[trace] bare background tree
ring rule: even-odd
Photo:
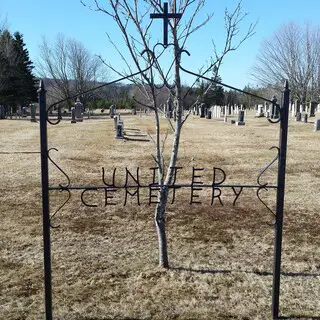
[[[314,100],[319,101],[320,69],[320,31],[319,27],[314,27],[309,24],[302,26],[292,22],[280,27],[270,38],[263,41],[255,64],[252,69],[252,76],[262,85],[266,87],[271,87],[280,90],[285,79],[289,79],[293,99],[298,99],[304,107],[308,101]]]
[[[197,17],[206,4],[206,0],[192,0],[168,1],[171,12],[184,14],[178,23],[178,19],[169,19],[170,44],[167,49],[158,45],[155,50],[155,57],[151,53],[154,49],[155,43],[152,39],[152,32],[163,23],[150,19],[150,13],[163,13],[162,1],[158,0],[131,1],[119,0],[100,1],[96,0],[83,0],[82,3],[95,11],[103,12],[109,18],[111,22],[115,22],[122,34],[127,50],[127,54],[120,50],[118,39],[116,43],[109,34],[109,41],[113,44],[124,64],[126,71],[117,70],[111,63],[103,61],[111,70],[121,77],[140,71],[140,75],[130,79],[135,85],[139,93],[135,96],[140,98],[137,102],[143,106],[153,110],[156,132],[153,139],[155,143],[155,153],[154,158],[157,167],[158,201],[155,211],[155,223],[158,236],[159,248],[159,265],[168,269],[169,265],[165,224],[165,215],[169,192],[169,185],[173,184],[177,164],[180,138],[183,125],[187,119],[189,114],[184,114],[186,101],[189,97],[182,85],[180,65],[183,58],[181,52],[185,47],[190,36],[208,23],[213,15],[209,15],[201,22],[196,24]],[[234,51],[247,39],[254,33],[254,25],[250,23],[245,33],[241,36],[239,35],[240,27],[247,14],[241,12],[241,0],[232,12],[225,10],[225,21],[226,35],[224,47],[220,52],[213,43],[213,55],[209,58],[210,63],[202,69],[201,75],[212,74],[217,75],[224,58],[228,53]],[[166,100],[171,99],[173,104],[176,122],[169,121],[174,135],[169,159],[165,159],[164,151],[166,135],[162,137],[160,127],[160,116],[163,111],[162,107],[164,98],[163,91],[156,88],[159,83],[165,83]],[[189,89],[197,84],[197,78]],[[153,66],[147,70],[147,66]],[[141,54],[144,50],[146,54]],[[168,66],[168,71],[164,69]]]
[[[81,42],[71,38],[67,38],[62,34],[58,34],[54,42],[50,44],[44,37],[40,45],[40,57],[36,64],[36,68],[38,75],[42,78],[48,78],[51,80],[49,86],[49,97],[55,101],[67,98],[80,92],[83,92],[97,86],[97,83],[107,79],[107,70],[99,58],[91,53]],[[85,104],[90,99],[90,95],[83,95],[80,100]],[[68,101],[69,109],[72,105],[72,101]]]

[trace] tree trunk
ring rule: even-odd
[[[155,215],[155,223],[158,237],[159,251],[159,266],[165,268],[169,268],[168,254],[167,249],[167,241],[165,225],[165,216],[166,202],[167,202],[165,194],[164,196],[165,191],[166,190],[161,190],[160,201],[157,205]]]

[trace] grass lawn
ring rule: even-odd
[[[86,207],[81,202],[81,191],[73,191],[71,199],[53,219],[52,240],[52,266],[53,310],[54,320],[134,319],[271,319],[271,301],[274,229],[268,225],[274,218],[257,198],[254,190],[245,189],[233,207],[234,191],[223,188],[221,198],[223,206],[216,200],[211,207],[211,189],[196,192],[202,204],[190,205],[190,189],[177,190],[175,202],[167,207],[167,230],[170,270],[158,269],[157,238],[153,221],[154,205],[149,205],[147,190],[141,191],[141,206],[137,205],[136,197],[130,197],[124,207],[124,190],[115,192],[113,200],[117,205],[105,206],[104,190],[86,193],[85,200],[98,207]],[[40,162],[39,147],[39,124],[21,120],[0,120],[0,204],[0,320],[44,319],[43,267]],[[298,123],[291,119],[289,125],[282,266],[280,308],[280,314],[288,318],[320,319],[320,132],[313,132],[313,123]],[[268,148],[278,145],[279,125],[271,124],[264,118],[254,118],[253,112],[249,112],[244,127],[231,126],[218,119],[206,120],[191,115],[184,127],[180,147],[178,183],[191,183],[192,167],[201,168],[202,182],[211,184],[213,167],[223,168],[227,176],[225,183],[256,184],[257,174],[275,157],[275,151]],[[115,139],[113,119],[85,119],[83,123],[72,124],[66,120],[55,126],[48,125],[48,147],[59,149],[50,151],[51,158],[69,175],[72,185],[102,185],[102,166],[106,171],[106,179],[111,180],[113,169],[117,167],[116,178],[117,184],[124,184],[126,167],[134,174],[139,166],[141,175],[141,183],[151,183],[152,175],[154,142]],[[154,135],[153,116],[146,114],[141,116],[123,115],[125,129],[139,129],[142,134]],[[66,200],[66,192],[50,191],[50,205],[52,213]],[[66,184],[66,178],[50,163],[50,185]],[[166,120],[162,119],[167,156],[171,148],[172,134]],[[262,176],[261,181],[276,184],[276,164]],[[275,191],[260,192],[264,200],[271,208],[275,208]]]

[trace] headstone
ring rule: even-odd
[[[76,123],[77,122],[76,119],[76,111],[74,106],[71,110],[71,117],[72,115],[71,123]]]
[[[62,110],[60,105],[59,104],[57,111],[58,116],[58,120],[62,120]]]
[[[317,106],[317,102],[312,101],[310,104],[310,110],[309,117],[315,117],[315,114]]]
[[[257,109],[256,116],[259,117],[263,117],[265,116],[264,111],[264,106],[259,104],[258,106],[257,104]]]
[[[132,115],[136,115],[137,113],[136,108],[137,107],[133,105],[131,111],[132,111]]]
[[[243,110],[239,110],[238,121],[236,123],[237,126],[241,125],[245,125],[244,119],[245,111]]]
[[[36,122],[36,108],[34,104],[32,104],[30,105],[31,111],[30,113],[31,117],[30,121],[32,122]]]
[[[308,114],[307,113],[303,113],[303,119],[304,123],[307,123],[308,121]]]
[[[224,122],[227,122],[227,115],[225,115],[224,118]]]
[[[320,131],[320,119],[316,119],[314,123],[314,131]]]
[[[299,122],[301,121],[302,116],[301,112],[297,112],[296,115],[296,121]]]
[[[5,119],[5,109],[3,105],[0,105],[0,119]]]
[[[212,111],[211,110],[207,110],[206,120],[207,119],[212,119]]]
[[[117,139],[121,139],[124,138],[123,133],[123,123],[122,121],[118,121],[117,124],[116,133],[116,137]]]
[[[291,112],[291,116],[294,118],[296,114],[296,105],[294,104],[292,104]]]
[[[237,122],[235,120],[231,120],[230,122],[231,124],[235,124]]]
[[[228,105],[228,115],[231,116],[232,114],[232,106],[230,105]]]
[[[83,105],[80,101],[78,97],[75,103],[75,113],[76,121],[78,122],[82,122],[83,120]]]
[[[270,120],[270,110],[267,110],[266,116],[268,120],[269,118]]]
[[[200,118],[205,118],[205,104],[202,103],[200,107]]]
[[[199,116],[199,112],[200,106],[198,105],[196,105],[196,116]]]
[[[113,118],[115,115],[116,111],[116,107],[113,105],[111,105],[109,109],[110,110],[109,113],[110,118]]]
[[[22,117],[25,118],[27,117],[26,107],[22,107]]]

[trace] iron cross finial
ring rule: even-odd
[[[159,18],[163,19],[163,23],[164,39],[164,46],[167,46],[168,44],[168,28],[169,20],[170,18],[174,18],[179,20],[182,16],[182,14],[178,13],[169,13],[168,10],[168,2],[165,2],[164,4],[163,13],[150,14],[150,18],[153,19]]]

